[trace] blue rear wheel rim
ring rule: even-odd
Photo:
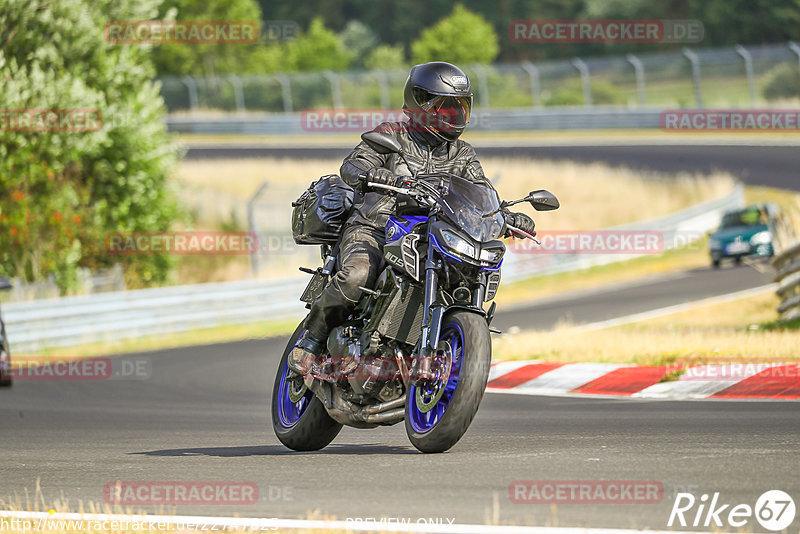
[[[287,429],[292,428],[301,418],[310,404],[313,398],[313,392],[309,389],[297,402],[293,402],[290,398],[290,392],[293,380],[288,379],[289,371],[287,360],[284,361],[278,395],[278,416],[281,426]]]
[[[450,404],[458,386],[464,359],[464,335],[460,326],[454,322],[445,325],[440,340],[450,343],[452,360],[450,373],[441,398],[429,412],[422,412],[418,409],[416,401],[418,390],[416,385],[412,385],[409,389],[409,422],[414,431],[420,434],[424,434],[432,430],[441,420]]]

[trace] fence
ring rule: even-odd
[[[775,280],[779,285],[777,291],[778,296],[783,300],[777,311],[781,314],[781,319],[788,320],[800,318],[800,240],[784,250],[774,258],[773,265],[777,271]]]
[[[577,106],[587,107],[617,105],[628,109],[661,108],[762,106],[776,99],[800,96],[800,89],[792,76],[800,71],[800,46],[789,43],[784,45],[746,46],[652,54],[530,63],[466,66],[465,70],[472,80],[476,108],[485,110]],[[250,76],[228,75],[208,78],[187,76],[160,78],[162,95],[170,112],[189,110],[218,110],[226,112],[260,111],[274,113],[287,113],[316,108],[353,109],[387,109],[400,107],[407,69],[302,73]]]
[[[305,309],[298,299],[309,278],[302,275],[278,279],[226,282],[126,291],[25,302],[12,302],[3,307],[9,341],[15,352],[101,341],[174,333],[210,327],[301,317]],[[655,229],[664,233],[665,242],[681,231],[700,235],[717,224],[723,210],[741,205],[743,190],[739,187],[729,195],[665,217],[631,225],[626,228]],[[568,255],[537,255],[515,254],[510,250],[504,263],[503,277],[507,280],[519,280],[533,275],[567,271],[629,259],[630,255],[619,254],[582,256]]]

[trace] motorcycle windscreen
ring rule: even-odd
[[[475,184],[466,179],[451,175],[448,193],[440,200],[440,204],[447,218],[457,225],[465,233],[478,242],[484,242],[499,238],[504,227],[504,219],[502,214],[486,215],[500,208],[500,201],[495,191],[491,188]]]

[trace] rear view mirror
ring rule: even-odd
[[[400,153],[402,151],[402,147],[397,139],[388,133],[375,131],[371,131],[361,135],[362,140],[371,148],[380,154]]]
[[[559,208],[560,204],[556,196],[546,190],[538,190],[530,193],[525,199],[527,201],[532,205],[535,210],[540,211],[551,211]]]
[[[0,290],[7,290],[12,288],[13,287],[10,279],[6,277],[0,277]]]

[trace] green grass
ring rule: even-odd
[[[783,331],[800,330],[800,317],[789,320],[776,320],[763,323],[758,326],[758,330],[763,331]]]

